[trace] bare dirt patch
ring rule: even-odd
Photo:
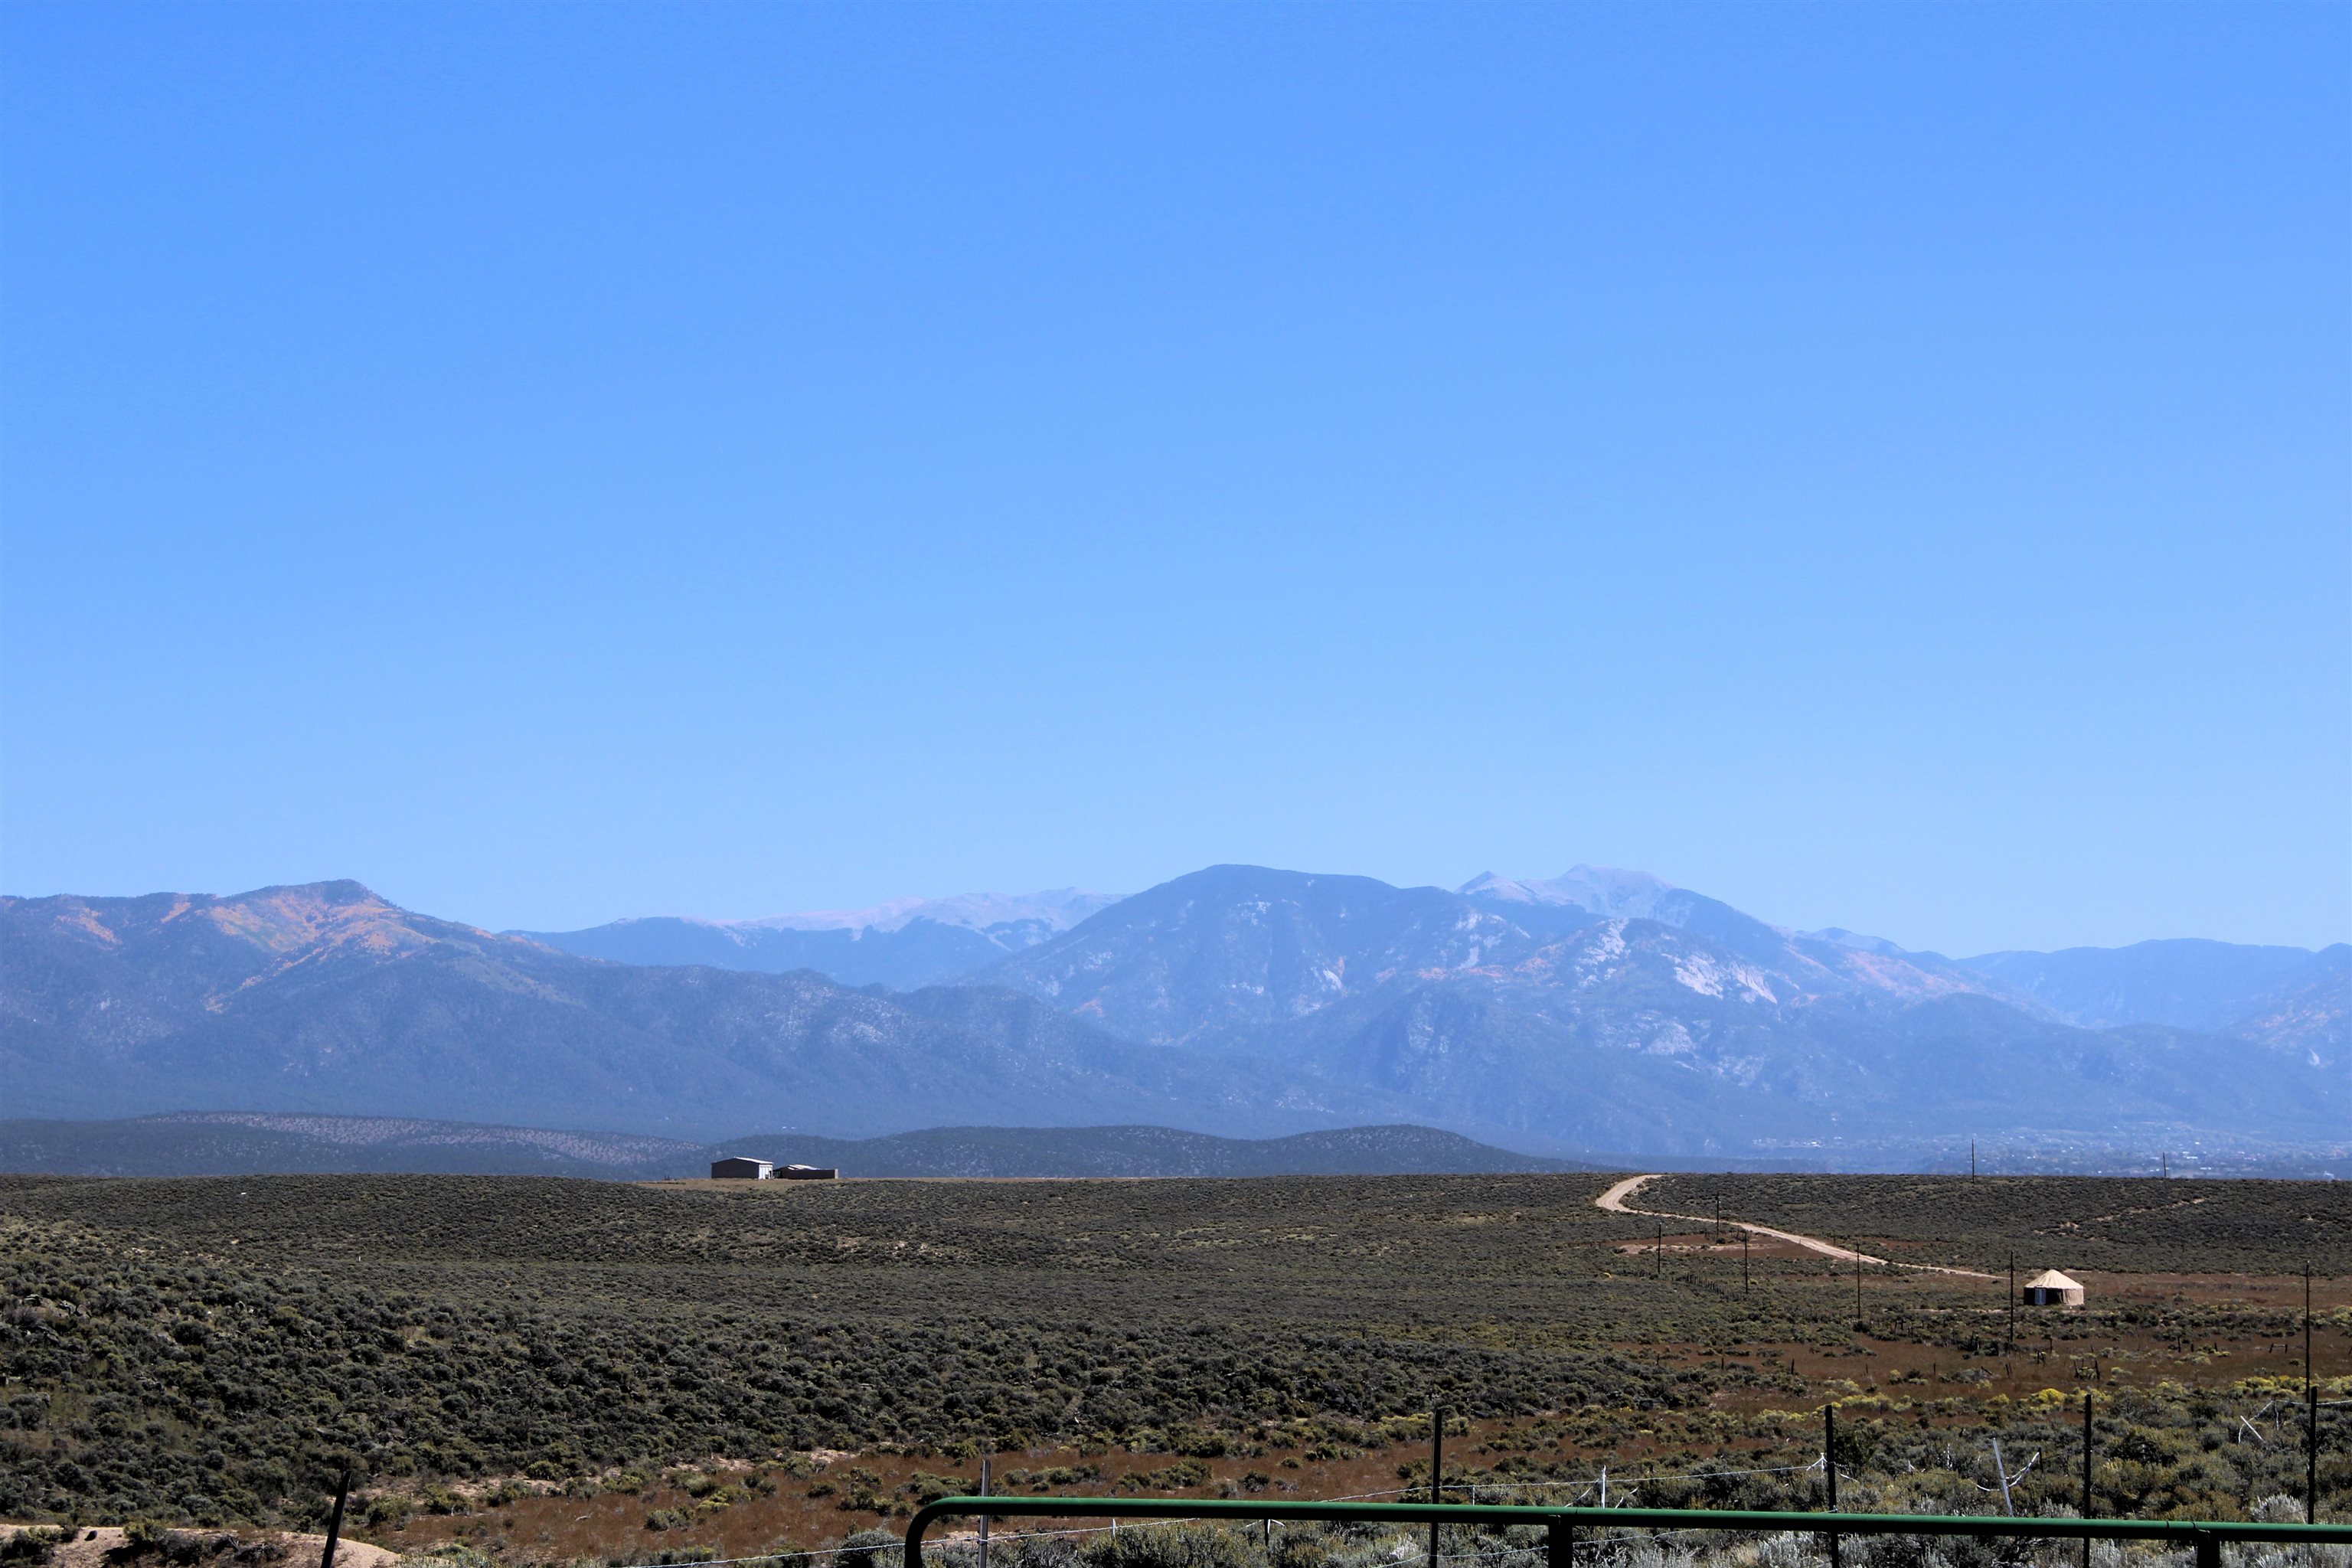
[[[69,1539],[56,1545],[49,1559],[50,1568],[139,1568],[142,1565],[181,1561],[193,1565],[248,1565],[252,1568],[314,1568],[325,1549],[323,1534],[194,1529],[173,1532],[181,1539],[179,1551],[132,1551],[123,1527],[70,1527]],[[337,1546],[336,1568],[397,1568],[401,1557],[396,1551],[345,1537]],[[0,1539],[50,1527],[0,1521]]]

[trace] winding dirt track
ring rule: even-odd
[[[1841,1247],[1822,1239],[1748,1222],[1727,1219],[1721,1222],[1749,1233],[1786,1242],[1838,1260],[1980,1279],[1996,1279],[1999,1276],[1969,1269],[1941,1266],[1897,1262]],[[1654,1173],[1628,1177],[1612,1185],[1595,1200],[1598,1208],[1613,1213],[1689,1221],[1711,1226],[1716,1223],[1713,1217],[1633,1207],[1629,1202],[1645,1184],[1660,1178]]]

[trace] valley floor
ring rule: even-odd
[[[1234,1181],[761,1184],[730,1191],[514,1178],[296,1178],[0,1182],[1,1505],[19,1519],[314,1529],[342,1459],[361,1468],[351,1534],[402,1553],[523,1563],[744,1557],[817,1549],[902,1520],[923,1498],[974,1489],[986,1454],[998,1490],[1300,1498],[1392,1494],[1427,1486],[1427,1410],[1449,1406],[1448,1496],[1592,1501],[1605,1467],[1615,1496],[1670,1506],[1819,1506],[1822,1405],[1840,1405],[1842,1500],[1981,1511],[1996,1436],[2010,1454],[2045,1456],[2018,1490],[2026,1511],[2077,1502],[2081,1395],[2096,1400],[2095,1508],[2115,1514],[2237,1516],[2302,1487],[2302,1262],[2315,1261],[2314,1358],[2330,1399],[2352,1396],[2352,1215],[2334,1184],[1813,1178],[1537,1176]],[[2084,1280],[2086,1308],[2010,1313],[2009,1254]],[[2352,1421],[2331,1405],[2323,1429],[2323,1509],[2352,1504]],[[1858,1310],[1853,1253],[1952,1272],[1864,1267]]]

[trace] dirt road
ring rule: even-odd
[[[1980,1279],[1996,1279],[1999,1276],[1964,1268],[1897,1262],[1841,1247],[1828,1241],[1753,1223],[1727,1218],[1722,1223],[1758,1236],[1783,1241],[1838,1260]],[[1644,1184],[1659,1178],[1654,1173],[1630,1177],[1614,1184],[1595,1200],[1597,1206],[1608,1212],[1694,1222],[1711,1226],[1716,1223],[1713,1217],[1633,1207],[1630,1201]]]

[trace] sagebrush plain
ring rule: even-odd
[[[2042,1459],[2015,1488],[2022,1510],[2074,1506],[2082,1394],[2095,1394],[2099,1511],[2231,1518],[2302,1488],[2303,1268],[2315,1268],[2314,1363],[2331,1398],[2352,1389],[2352,1196],[2334,1183],[1774,1176],[1661,1178],[1638,1201],[1850,1239],[1885,1258],[1976,1270],[1958,1275],[1843,1264],[1782,1243],[1595,1207],[1611,1177],[1585,1175],[631,1185],[540,1178],[341,1176],[151,1180],[11,1179],[1,1184],[0,1518],[86,1523],[315,1529],[342,1466],[354,1467],[353,1535],[405,1552],[519,1562],[728,1558],[824,1547],[902,1519],[924,1498],[972,1488],[987,1456],[999,1489],[1315,1498],[1426,1487],[1429,1410],[1449,1408],[1448,1495],[1588,1500],[1602,1466],[1647,1503],[1817,1505],[1821,1405],[1839,1402],[1844,1500],[1985,1510],[1992,1438]],[[2091,1287],[2085,1308],[2011,1311],[2009,1260],[2066,1268]],[[2322,1510],[2352,1500],[2345,1416],[2328,1411]]]

